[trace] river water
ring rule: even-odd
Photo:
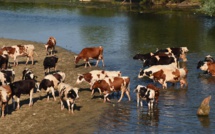
[[[203,76],[201,71],[196,69],[197,62],[209,54],[215,57],[215,19],[197,14],[188,10],[175,10],[171,9],[147,11],[140,9],[140,12],[132,12],[126,11],[121,8],[116,9],[114,8],[78,8],[67,6],[58,6],[43,4],[8,4],[0,3],[0,37],[34,41],[46,43],[49,36],[54,36],[57,40],[57,45],[78,54],[82,48],[86,47],[102,45],[104,48],[105,70],[120,70],[124,76],[129,76],[131,79],[131,92],[132,102],[127,102],[126,96],[120,103],[106,104],[113,105],[103,116],[95,133],[182,133],[215,133],[215,103],[214,99],[215,89],[215,77]],[[188,78],[188,88],[180,88],[178,84],[174,87],[167,86],[170,88],[161,91],[158,106],[152,111],[148,111],[146,105],[142,108],[136,108],[136,98],[133,92],[134,87],[139,84],[146,85],[152,82],[147,79],[138,79],[137,76],[142,65],[140,61],[136,61],[132,59],[135,54],[153,52],[158,48],[175,47],[187,46],[189,50],[188,55],[188,62],[180,64],[187,67],[189,71]],[[209,95],[213,96],[210,103],[211,109],[209,117],[200,117],[196,116],[196,112],[203,99]],[[159,87],[162,85],[155,84]]]

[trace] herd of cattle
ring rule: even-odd
[[[0,69],[1,67],[0,76],[0,106],[2,110],[2,117],[4,117],[5,108],[7,109],[8,101],[12,98],[13,109],[20,109],[20,98],[21,94],[29,94],[29,106],[33,106],[33,99],[32,97],[35,90],[40,91],[43,89],[47,92],[47,100],[49,100],[49,93],[51,92],[54,99],[56,101],[55,91],[58,91],[61,102],[61,109],[65,108],[62,101],[66,101],[69,112],[73,113],[75,101],[79,97],[78,92],[79,88],[73,87],[71,85],[64,82],[66,75],[64,72],[56,72],[56,65],[58,61],[58,57],[54,55],[55,51],[56,41],[55,37],[50,37],[45,45],[47,55],[44,59],[43,63],[45,75],[43,79],[39,82],[35,79],[37,78],[30,69],[26,68],[23,72],[22,80],[16,81],[14,83],[15,74],[14,70],[9,67],[9,57],[13,58],[14,62],[14,67],[18,65],[17,57],[22,56],[27,56],[27,65],[30,57],[33,65],[34,63],[34,54],[36,55],[35,49],[33,45],[18,45],[6,47],[5,46],[0,49]],[[153,53],[141,54],[137,54],[132,58],[135,60],[141,60],[143,64],[143,69],[140,70],[138,78],[148,77],[150,79],[161,84],[163,89],[167,88],[167,81],[174,84],[179,82],[181,87],[187,86],[187,81],[186,79],[188,71],[185,67],[180,67],[179,61],[182,60],[183,62],[187,61],[186,55],[188,51],[187,47],[179,47],[177,48],[169,48],[158,50]],[[93,70],[92,71],[78,75],[76,83],[87,82],[89,85],[92,91],[91,95],[94,95],[94,89],[98,89],[100,94],[104,94],[104,102],[110,101],[109,95],[115,92],[121,92],[121,96],[118,101],[119,103],[122,99],[125,92],[129,101],[131,100],[130,95],[130,78],[127,76],[122,76],[121,71]],[[137,96],[137,106],[143,106],[143,99],[147,102],[149,110],[153,108],[153,104],[158,102],[159,94],[159,88],[152,83],[146,86],[138,84],[134,90]],[[88,64],[91,68],[90,60],[94,59],[97,60],[96,67],[101,59],[104,67],[103,50],[102,46],[97,47],[84,48],[78,55],[74,57],[74,62],[76,66],[81,59],[85,62],[85,69]],[[215,75],[215,64],[214,59],[210,56],[206,56],[205,60],[198,63],[197,67],[209,74]],[[50,68],[54,68],[55,72],[50,74]],[[15,107],[15,98],[17,98],[17,107]]]

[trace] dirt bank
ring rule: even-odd
[[[69,114],[66,107],[62,112],[60,109],[59,97],[57,97],[57,101],[54,101],[52,97],[48,103],[45,98],[46,94],[43,90],[42,93],[34,93],[33,97],[34,103],[33,107],[28,107],[29,99],[29,95],[21,95],[21,106],[20,110],[14,111],[11,105],[11,99],[9,105],[9,112],[4,118],[0,119],[0,132],[3,133],[67,133],[92,133],[96,131],[98,123],[98,120],[102,117],[102,113],[111,105],[107,103],[104,104],[102,99],[97,98],[95,99],[91,99],[89,87],[86,83],[79,85],[75,85],[77,74],[87,72],[94,69],[99,69],[94,67],[85,69],[83,65],[77,68],[76,69],[73,63],[73,58],[75,54],[57,46],[57,55],[59,58],[57,69],[66,73],[66,78],[65,83],[69,83],[73,86],[81,88],[79,93],[80,99],[76,101],[76,105],[75,109],[74,114]],[[29,68],[38,76],[37,80],[41,81],[44,77],[43,68],[43,60],[46,55],[45,49],[43,43],[31,42],[30,41],[16,40],[0,38],[0,48],[4,45],[7,46],[22,44],[32,44],[36,47],[36,51],[39,56],[35,56],[35,65],[31,65],[30,62],[27,66],[25,64],[26,58],[18,57],[19,65],[15,67],[11,67],[15,70],[16,75],[14,81],[21,80],[22,76],[22,72],[25,67]],[[9,60],[12,62],[12,59]],[[95,94],[98,95],[98,93]]]

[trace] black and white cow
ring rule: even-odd
[[[79,88],[72,87],[71,85],[65,83],[61,83],[58,85],[58,89],[61,102],[61,110],[65,109],[64,108],[63,100],[64,101],[68,102],[67,103],[68,108],[69,112],[74,113],[73,111],[74,111],[75,100],[79,98],[78,92]]]
[[[49,101],[49,92],[52,92],[52,95],[55,101],[56,101],[55,92],[55,90],[59,89],[58,88],[58,84],[59,86],[60,81],[56,79],[56,77],[51,74],[48,75],[47,74],[41,82],[40,82],[39,86],[38,91],[41,91],[43,88],[47,93],[47,101]]]
[[[135,60],[139,60],[143,61],[151,58],[154,54],[155,53],[147,53],[145,54],[137,54],[132,58]]]
[[[17,109],[21,108],[20,107],[20,98],[21,94],[29,94],[29,106],[33,106],[33,94],[36,84],[35,80],[19,80],[21,81],[17,81],[10,84],[9,85],[12,91],[12,97],[13,107],[15,110],[15,101],[14,99],[16,96],[17,100]]]
[[[172,63],[176,63],[177,64],[178,62],[174,55],[171,53],[172,54],[167,53],[169,54],[165,54],[159,55],[159,54],[151,56],[151,58],[147,59],[144,61],[143,62],[143,67],[151,66],[156,65],[167,65]]]
[[[46,74],[50,72],[50,68],[54,68],[54,71],[56,71],[57,61],[58,63],[58,57],[56,56],[48,56],[50,57],[45,57],[44,61],[43,62],[44,69],[45,73]],[[49,71],[46,71],[47,70]]]
[[[2,79],[6,79],[5,84],[9,84],[13,82],[15,78],[15,71],[12,69],[5,69],[7,70],[2,70],[0,71],[4,74],[4,78]],[[3,83],[2,85],[4,85]]]
[[[135,89],[134,88],[134,92],[136,92],[137,98],[137,105],[138,107],[140,103],[141,108],[143,106],[143,102],[142,102],[143,100],[147,101],[148,107],[149,109],[153,109],[153,107],[155,100],[155,92],[154,90],[141,85],[137,85]]]
[[[176,60],[182,59],[183,61],[187,61],[186,54],[189,50],[188,49],[187,47],[169,47],[167,48],[158,50],[160,49],[158,49],[155,53],[155,54],[167,52],[175,54],[173,55],[178,59]]]
[[[25,68],[22,73],[23,75],[22,76],[22,80],[32,79],[36,80],[37,76],[34,75],[33,71],[28,68]]]
[[[3,70],[8,68],[9,59],[9,55],[8,55],[7,51],[3,51],[2,53],[4,54],[0,55],[0,69]]]

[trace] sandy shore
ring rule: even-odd
[[[88,84],[84,83],[75,86],[75,82],[78,74],[88,72],[94,69],[99,69],[95,67],[85,69],[83,65],[77,68],[75,68],[73,57],[76,54],[59,47],[56,47],[57,55],[59,58],[57,69],[66,73],[66,78],[65,83],[71,84],[73,86],[81,88],[79,94],[80,98],[76,101],[76,105],[75,109],[74,114],[69,114],[66,107],[62,112],[60,109],[60,103],[58,95],[57,97],[57,101],[54,101],[52,97],[51,97],[50,101],[46,102],[46,94],[44,90],[40,93],[34,93],[33,98],[34,103],[33,107],[28,107],[29,99],[29,95],[21,95],[21,107],[19,111],[12,110],[11,99],[9,103],[9,113],[6,114],[5,118],[0,119],[0,132],[3,133],[67,133],[92,133],[96,131],[98,123],[98,120],[102,117],[102,113],[111,105],[107,103],[103,103],[103,100],[98,98],[92,100],[90,88]],[[43,64],[43,60],[46,55],[44,44],[46,42],[42,43],[28,41],[0,38],[0,48],[4,45],[7,46],[22,44],[33,44],[38,55],[39,56],[35,56],[35,65],[30,65],[31,61],[27,66],[25,65],[26,57],[18,57],[19,65],[15,67],[11,67],[15,70],[16,75],[15,77],[15,81],[21,80],[22,76],[22,72],[26,67],[31,69],[34,73],[34,74],[38,76],[37,80],[40,81],[43,79],[44,75]],[[13,61],[10,57],[10,62],[14,62]],[[98,95],[98,93],[95,94]]]

